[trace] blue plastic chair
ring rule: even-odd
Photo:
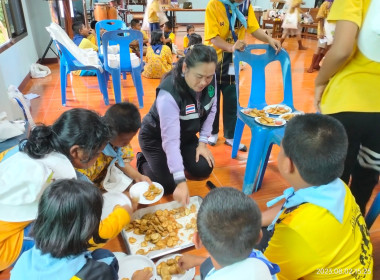
[[[106,105],[109,105],[108,94],[106,80],[106,71],[101,72],[99,69],[93,66],[88,66],[84,65],[77,60],[62,44],[55,40],[54,42],[58,51],[60,59],[60,68],[61,90],[61,98],[62,106],[66,106],[66,94],[67,80],[67,76],[71,71],[82,70],[91,70],[96,71],[98,81],[100,90],[103,96],[104,101]]]
[[[139,65],[140,66],[134,67],[131,66],[130,52],[129,46],[132,41],[138,40],[140,50],[144,49],[143,48],[143,36],[141,32],[136,30],[118,30],[106,32],[102,37],[102,44],[104,56],[104,66],[107,71],[112,74],[112,79],[116,103],[121,103],[121,81],[120,76],[122,72],[127,72],[131,73],[134,85],[136,89],[138,98],[139,107],[143,109],[143,94],[144,96],[141,74],[142,60]],[[118,44],[120,47],[120,68],[110,68],[108,61],[108,47],[109,43]]]
[[[124,29],[125,30],[127,29],[126,24],[121,20],[103,20],[98,22],[97,22],[95,26],[96,37],[98,46],[100,46],[102,43],[100,32],[101,29],[104,29],[108,31],[120,30]]]
[[[252,69],[251,90],[247,108],[252,108],[263,109],[267,104],[265,98],[266,91],[265,86],[265,69],[268,64],[275,61],[280,61],[283,77],[284,99],[280,104],[285,104],[294,110],[293,103],[291,72],[290,59],[287,52],[283,49],[276,55],[274,50],[270,45],[261,44],[259,45],[248,45],[243,52],[237,51],[234,52],[234,65],[236,81],[238,118],[236,124],[231,158],[236,158],[243,131],[245,124],[247,124],[251,130],[251,139],[243,185],[243,192],[250,195],[253,191],[257,191],[261,186],[262,181],[271,150],[273,144],[280,144],[284,134],[284,127],[269,127],[261,125],[255,122],[254,118],[248,116],[240,111],[244,108],[240,106],[239,97],[239,69],[241,61],[245,62],[250,65]],[[251,50],[265,50],[265,54],[253,54]]]
[[[369,210],[365,218],[368,230],[370,229],[377,217],[380,213],[380,193],[378,193]]]

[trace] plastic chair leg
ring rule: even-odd
[[[60,67],[60,71],[61,89],[61,100],[62,106],[66,106],[66,96],[67,78],[67,72],[66,67],[61,61]]]
[[[140,110],[144,106],[143,101],[144,92],[143,89],[142,81],[140,69],[139,67],[135,68],[132,68],[132,77],[134,85],[136,89],[138,100]]]
[[[368,230],[370,229],[377,217],[380,213],[380,193],[378,193],[369,210],[365,218]]]
[[[101,73],[98,69],[97,74],[98,83],[100,88],[101,93],[102,93],[105,104],[105,105],[109,105],[108,93],[106,79],[106,75],[109,75],[105,72]]]
[[[126,80],[127,76],[127,73],[126,72],[122,72],[123,78],[123,80]]]
[[[243,192],[246,194],[251,194],[254,189],[254,183],[257,177],[259,170],[260,164],[262,160],[263,148],[265,147],[265,143],[267,139],[267,131],[263,130],[259,132],[252,130],[252,135],[246,168],[243,185]]]
[[[272,148],[273,144],[270,144],[268,148],[264,148],[263,152],[264,154],[266,149],[266,152],[265,159],[261,161],[257,178],[254,185],[254,192],[257,192],[261,187],[263,179],[266,169],[268,163]]]
[[[112,74],[112,79],[113,87],[114,91],[115,103],[121,103],[121,79],[120,75],[121,75],[120,71],[113,71]]]
[[[237,118],[237,121],[235,126],[234,139],[232,149],[231,158],[236,158],[239,147],[241,140],[245,124],[244,123],[240,118]]]

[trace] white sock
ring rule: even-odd
[[[232,147],[233,143],[233,140],[235,139],[226,139],[226,143],[227,141]],[[240,143],[239,145],[239,149],[243,148],[244,146],[244,144]]]
[[[216,144],[216,143],[218,139],[218,134],[213,134],[209,137],[208,138],[208,142],[215,144]]]

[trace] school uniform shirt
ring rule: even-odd
[[[94,35],[92,34],[90,34],[87,38],[82,35],[78,34],[75,34],[73,38],[74,43],[80,48],[83,49],[93,49],[94,51],[98,51],[98,47],[96,44],[96,39]],[[73,71],[73,74],[79,76],[82,72],[87,70],[75,70],[77,71]],[[95,76],[95,71],[94,74]]]
[[[148,22],[151,23],[159,23],[159,18],[157,13],[160,11],[159,3],[158,0],[153,0],[151,4],[149,5],[148,10]]]
[[[175,42],[175,34],[173,32],[169,32],[164,34],[166,39],[169,38],[171,39],[171,44],[174,44]]]
[[[149,40],[149,38],[145,31],[144,30],[140,30],[140,31],[143,35],[143,40]]]
[[[331,3],[327,1],[325,1],[320,7],[317,14],[316,18],[318,21],[318,25],[317,34],[318,36],[325,35],[325,31],[322,29],[321,24],[319,20],[322,19],[326,19],[328,16],[330,10],[329,7]]]
[[[155,78],[159,79],[165,74],[169,72],[172,68],[172,53],[169,47],[165,45],[156,45],[154,46],[150,46],[147,48],[146,59],[146,63],[142,75],[147,78]]]
[[[356,46],[349,60],[330,80],[322,96],[321,103],[321,110],[323,114],[332,114],[342,112],[380,112],[379,84],[380,70],[380,63],[370,60],[362,54]],[[335,0],[331,8],[327,19],[334,22],[340,20],[350,21],[356,24],[360,29],[364,20],[371,0]]]
[[[205,15],[205,28],[204,37],[205,45],[213,46],[217,53],[219,63],[222,59],[223,50],[214,46],[210,40],[218,36],[227,41],[228,43],[233,44],[234,42],[230,29],[230,26],[225,6],[223,3],[218,0],[210,0],[206,8]],[[260,28],[253,10],[252,5],[249,5],[248,11],[247,26],[247,30],[240,23],[235,30],[236,35],[239,40],[244,40],[246,31],[250,33],[254,32]],[[235,22],[239,22],[238,18]]]
[[[188,46],[189,42],[189,35],[188,33],[185,37],[184,35],[183,42],[183,47],[185,50]]]
[[[373,278],[373,268],[372,245],[365,221],[355,200],[348,187],[344,184],[345,191],[344,201],[337,199],[331,203],[344,203],[342,223],[327,209],[312,203],[303,203],[297,206],[285,208],[275,223],[273,235],[264,254],[270,261],[279,265],[281,271],[277,275],[279,280],[286,279],[292,280],[297,279],[309,280],[322,279],[363,279],[368,280]]]
[[[109,166],[113,159],[113,157],[105,155],[104,153],[101,153],[93,165],[87,169],[75,169],[79,172],[86,176],[87,178],[101,189],[104,189],[102,183],[107,173],[107,170]],[[121,146],[121,148],[123,161],[128,163],[132,161],[134,157],[132,146],[130,144],[122,148]]]

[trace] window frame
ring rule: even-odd
[[[8,0],[9,2],[8,1],[9,4],[14,1],[18,1],[19,3],[20,8],[21,8],[19,12],[22,17],[24,26],[25,26],[25,31],[20,34],[15,36],[15,35],[11,33],[10,28],[10,24],[8,16],[8,12],[6,8],[4,0],[0,0],[0,5],[2,5],[2,9],[3,11],[6,24],[6,28],[8,32],[9,40],[1,45],[0,46],[0,54],[17,43],[18,42],[27,36],[28,34],[25,18],[24,13],[24,8],[22,2],[22,0]],[[13,23],[15,20],[13,17],[12,19]]]

